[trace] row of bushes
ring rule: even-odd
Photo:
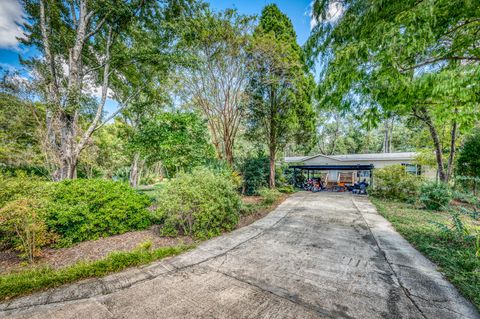
[[[408,173],[403,166],[399,165],[388,166],[374,171],[374,186],[369,190],[369,194],[376,197],[409,202],[413,202],[418,199],[425,208],[431,210],[438,210],[446,208],[453,198],[454,193],[447,183],[429,181],[425,181],[422,177]]]
[[[190,235],[200,239],[206,239],[234,229],[239,221],[242,203],[238,190],[241,186],[242,181],[236,173],[224,168],[199,168],[189,173],[181,173],[176,177],[165,182],[149,196],[135,190],[125,183],[99,179],[77,179],[55,183],[43,180],[37,177],[20,176],[0,178],[0,247],[12,247],[20,251],[31,260],[40,252],[40,248],[53,245],[65,247],[80,242],[146,228],[153,224],[159,224],[161,234],[167,236]],[[264,204],[271,205],[279,196],[279,191],[262,188],[258,190],[263,198]],[[292,192],[293,188],[283,187],[282,192]]]

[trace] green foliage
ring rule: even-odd
[[[41,200],[35,199],[26,199],[24,198],[11,201],[0,209],[0,232],[4,235],[6,239],[10,239],[15,249],[21,252],[23,257],[27,258],[29,262],[33,262],[34,258],[40,255],[40,248],[46,246],[55,242],[59,238],[56,234],[48,230],[44,220],[44,204]]]
[[[6,93],[0,91],[0,162],[12,167],[24,166],[26,167],[43,165],[43,159],[40,147],[39,139],[41,122],[44,115],[44,111],[42,107],[37,107],[32,103],[24,101],[10,94]]]
[[[457,169],[459,175],[468,176],[473,176],[480,177],[480,156],[478,156],[480,153],[480,129],[477,129],[473,134],[467,137],[460,150],[458,154],[458,165]]]
[[[462,179],[463,184],[470,184],[472,187],[474,192],[476,192],[476,187],[480,179],[480,129],[476,129],[473,134],[467,137],[464,143],[459,152],[457,160],[457,174],[466,177]]]
[[[458,209],[449,209],[448,212],[450,216],[450,221],[442,223],[440,222],[433,222],[442,232],[442,234],[446,239],[456,241],[465,245],[470,246],[475,246],[478,251],[477,242],[478,236],[480,236],[480,231],[475,232],[474,227],[472,227],[463,220],[462,217],[466,217],[467,219],[478,220],[480,216],[477,212],[473,212],[465,208],[461,207]]]
[[[471,194],[456,190],[454,190],[453,189],[452,194],[453,199],[461,202],[475,206],[476,208],[480,208],[480,199],[477,197]]]
[[[278,187],[277,190],[282,193],[289,194],[291,194],[295,192],[294,186],[292,185],[286,185],[284,186]]]
[[[296,41],[296,35],[290,19],[278,9],[277,5],[271,4],[264,8],[258,25],[254,32],[251,48],[251,59],[250,63],[251,69],[248,90],[250,97],[248,105],[248,127],[251,138],[265,140],[269,151],[271,175],[269,182],[271,188],[275,184],[274,169],[273,165],[278,151],[282,150],[288,143],[296,140],[303,145],[311,145],[313,135],[315,116],[312,107],[312,92],[314,85],[313,77],[306,71],[302,51]]]
[[[264,208],[264,205],[260,203],[244,203],[242,202],[240,209],[240,213],[242,216],[246,216],[251,215],[257,212],[263,208]]]
[[[106,236],[124,233],[131,230],[144,229],[150,225],[150,215],[146,208],[150,202],[147,196],[139,194],[125,183],[96,179],[79,179],[75,180],[67,180],[56,184],[46,207],[47,211],[46,222],[49,227],[62,236],[60,243],[65,245]]]
[[[192,248],[192,246],[175,246],[171,247],[163,247],[152,251],[141,247],[130,252],[116,252],[109,255],[105,259],[91,262],[81,262],[74,265],[56,270],[52,268],[36,268],[15,273],[0,275],[0,300],[16,297],[28,293],[48,288],[56,287],[85,278],[98,277],[106,275],[114,272],[118,272],[132,266],[137,266],[170,256],[174,256]]]
[[[214,157],[213,149],[208,139],[208,135],[206,126],[203,120],[195,113],[165,112],[150,119],[141,125],[137,134],[133,139],[133,145],[149,162],[161,161],[163,165],[171,175],[178,170],[188,170],[193,167],[200,166],[204,164]]]
[[[392,165],[386,167],[374,170],[373,175],[374,179],[373,187],[370,187],[369,194],[376,197],[401,200],[404,201],[414,198],[418,195],[421,184],[421,178],[406,172],[405,168],[401,165]]]
[[[268,186],[269,166],[269,160],[267,156],[261,155],[260,154],[255,157],[246,158],[242,165],[241,169],[243,178],[243,184],[242,189],[244,194],[249,195],[253,195],[257,194],[260,188]]]
[[[238,223],[241,201],[236,189],[231,173],[217,172],[203,168],[198,168],[189,173],[181,173],[175,178],[169,181],[160,189],[157,204],[156,218],[164,224],[160,234],[174,236],[180,233],[203,239],[219,235],[223,231],[233,230]]]
[[[440,269],[446,276],[459,290],[463,295],[469,299],[478,307],[480,307],[480,274],[477,269],[480,269],[480,258],[476,255],[478,247],[473,240],[454,240],[449,236],[445,236],[444,230],[436,225],[443,224],[449,228],[454,227],[451,215],[447,212],[429,211],[418,209],[412,205],[373,198],[372,201],[377,208],[380,214],[390,221],[398,232],[426,256],[438,265]],[[460,216],[464,225],[468,227],[475,227],[474,220],[465,216]]]
[[[468,131],[479,120],[478,103],[480,56],[476,43],[480,8],[475,1],[451,0],[428,1],[364,0],[351,0],[336,2],[339,6],[337,20],[333,23],[329,5],[332,1],[316,0],[313,5],[313,15],[319,22],[315,27],[306,46],[312,62],[319,60],[323,63],[318,95],[320,106],[345,110],[360,111],[363,121],[372,126],[378,125],[385,116],[392,114],[409,117],[411,121],[421,124],[430,139],[429,147],[439,154],[452,152],[451,144],[438,142],[444,132],[455,144],[456,136]],[[447,167],[439,155],[436,161],[440,179],[447,181],[452,167]]]
[[[419,199],[427,209],[432,210],[438,210],[447,208],[449,204],[453,197],[452,192],[448,184],[440,182],[429,182],[422,185],[420,191],[420,195]]]
[[[5,176],[0,174],[0,208],[2,207],[10,201],[17,199],[24,198],[42,198],[49,195],[48,194],[51,188],[52,184],[47,182],[43,179],[39,177],[35,176],[29,176],[23,173],[19,173],[15,176]]]
[[[261,197],[262,197],[262,201],[264,205],[270,205],[274,203],[281,195],[281,193],[276,189],[272,189],[265,187],[258,189],[258,192]]]

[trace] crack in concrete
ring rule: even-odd
[[[419,311],[423,318],[427,319],[426,315],[425,314],[420,307],[412,297],[409,290],[405,287],[403,285],[398,275],[395,271],[393,267],[391,262],[388,259],[385,252],[384,251],[380,246],[376,237],[373,233],[369,225],[364,216],[363,216],[361,211],[355,202],[353,198],[351,200],[359,215],[361,215],[363,220],[369,231],[375,243],[384,259],[387,263],[397,281],[405,295],[411,302],[415,308]]]
[[[308,303],[302,301],[297,298],[293,298],[288,296],[281,295],[264,287],[249,281],[242,279],[230,274],[223,272],[219,270],[214,270],[218,273],[235,280],[256,288],[264,292],[292,303],[310,311],[312,311],[318,314],[332,318],[336,318],[355,319],[349,316],[339,317],[333,314],[329,311],[319,307],[314,306]]]

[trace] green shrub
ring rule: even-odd
[[[48,192],[52,183],[50,183],[39,177],[35,176],[28,176],[24,173],[19,173],[15,176],[8,176],[0,175],[0,208],[7,204],[10,201],[21,198],[45,198],[48,194]]]
[[[436,182],[430,182],[422,185],[420,192],[420,200],[427,209],[432,210],[439,210],[447,207],[450,202],[453,198],[451,189],[446,183]]]
[[[157,202],[156,218],[158,222],[164,222],[161,231],[162,235],[174,236],[180,233],[194,236],[198,238],[209,238],[220,234],[225,230],[232,230],[238,223],[241,200],[236,191],[236,186],[231,173],[219,172],[199,167],[190,173],[181,173],[175,178],[165,183],[164,187],[160,190]]]
[[[262,202],[266,205],[270,205],[274,203],[281,195],[281,193],[276,189],[271,189],[264,187],[266,188],[261,188],[258,192],[259,194],[262,198]]]
[[[138,193],[125,183],[98,179],[77,179],[75,180],[67,180],[57,183],[51,193],[50,199],[47,205],[47,225],[62,236],[60,243],[65,246],[74,243],[122,233],[132,230],[143,229],[147,228],[151,223],[149,211],[145,208],[151,203],[148,197]]]
[[[269,157],[262,155],[258,155],[257,157],[247,158],[243,164],[241,169],[243,177],[243,193],[247,195],[257,195],[260,188],[268,186],[269,172]]]
[[[277,188],[279,192],[287,194],[291,194],[295,192],[295,190],[293,186],[294,185],[285,185]]]
[[[369,194],[376,197],[400,200],[405,201],[418,196],[418,195],[422,180],[420,177],[406,172],[404,167],[401,165],[391,165],[386,167],[374,170],[373,186],[369,190]]]
[[[0,209],[0,228],[6,239],[10,240],[16,250],[20,251],[25,258],[32,262],[35,257],[40,255],[40,248],[56,241],[58,237],[56,234],[48,230],[44,220],[44,212],[43,203],[37,199],[17,199],[9,203]]]
[[[240,209],[240,214],[243,216],[247,216],[255,213],[262,209],[263,207],[264,206],[259,203],[242,203]]]

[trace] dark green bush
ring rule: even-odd
[[[420,192],[420,200],[427,209],[432,210],[438,210],[446,208],[452,199],[453,197],[452,192],[450,188],[446,183],[436,182],[430,182],[422,185]]]
[[[249,195],[257,195],[260,188],[268,186],[269,172],[269,160],[267,156],[261,155],[256,156],[258,157],[247,158],[243,164],[241,169],[243,178],[243,184],[242,188],[244,194]]]
[[[199,167],[190,173],[181,173],[175,178],[169,181],[160,189],[157,204],[156,219],[164,224],[160,234],[174,236],[180,233],[194,236],[198,238],[209,238],[220,234],[225,230],[232,230],[238,223],[241,200],[236,190],[235,177],[230,173],[215,171]]]
[[[418,195],[422,180],[419,176],[407,173],[404,167],[400,165],[391,165],[386,167],[374,170],[374,181],[373,186],[369,190],[370,195],[381,198],[394,199],[402,201],[406,201],[412,198],[416,198]]]
[[[98,179],[78,179],[74,180],[67,180],[57,183],[52,191],[47,205],[46,222],[51,229],[62,236],[60,243],[65,246],[74,243],[122,233],[132,230],[147,228],[151,224],[150,214],[146,208],[150,202],[148,197],[138,193],[125,183]]]

